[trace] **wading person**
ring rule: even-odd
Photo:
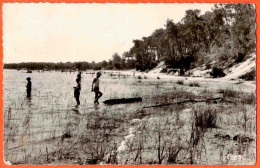
[[[95,93],[95,98],[94,103],[99,104],[98,99],[99,101],[99,98],[103,95],[101,91],[100,93],[99,86],[100,80],[99,79],[101,75],[101,72],[97,72],[96,77],[93,81],[92,86],[92,91],[96,92]],[[93,87],[94,85],[94,89]]]
[[[31,78],[29,77],[25,79],[28,81],[28,82],[26,86],[27,96],[28,98],[31,97],[31,86],[32,88]]]
[[[78,86],[74,87],[74,96],[76,100],[77,104],[76,106],[80,105],[80,100],[79,99],[81,87],[80,80],[80,78],[78,78],[76,79],[77,85]]]

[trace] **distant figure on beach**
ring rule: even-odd
[[[101,91],[100,93],[99,86],[100,80],[99,79],[101,75],[101,72],[97,72],[96,77],[93,81],[92,86],[92,90],[90,90],[95,92],[95,98],[94,103],[99,104],[98,99],[99,101],[99,98],[103,95]],[[93,86],[94,84],[94,88],[93,90]]]
[[[81,78],[82,78],[81,76],[81,72],[79,72],[77,76],[77,80],[78,78],[80,81],[81,84]]]
[[[80,78],[78,78],[76,79],[77,85],[78,86],[74,87],[74,96],[76,100],[77,104],[76,106],[80,105],[80,100],[79,99],[81,87],[80,80]]]
[[[28,82],[26,86],[27,96],[28,98],[31,97],[31,86],[32,88],[31,78],[29,77],[25,79],[28,81]]]

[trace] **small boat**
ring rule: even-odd
[[[142,102],[142,98],[140,97],[136,97],[138,98],[129,98],[115,99],[106,100],[105,99],[104,104],[111,105],[118,104],[131,103],[138,102]]]
[[[87,71],[86,74],[95,74],[95,72],[91,71]]]

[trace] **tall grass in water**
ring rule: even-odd
[[[194,164],[199,160],[197,159],[201,159],[202,153],[202,152],[206,153],[207,152],[205,147],[204,136],[208,128],[216,128],[217,115],[217,111],[213,109],[210,105],[196,105],[193,110],[192,124],[191,131],[190,139],[189,144],[190,164]]]
[[[219,89],[219,91],[218,92],[223,94],[223,98],[237,97],[237,96],[241,94],[241,92],[239,91],[237,91],[232,88],[225,88],[223,89]]]
[[[222,89],[219,89],[218,92],[222,94],[224,99],[228,99],[232,98],[236,103],[248,104],[252,104],[252,105],[256,104],[256,96],[255,92],[251,92],[249,93],[235,90],[232,88],[226,88]]]
[[[209,105],[199,105],[195,107],[194,111],[194,115],[195,125],[196,127],[200,127],[202,130],[206,130],[208,128],[216,128],[217,114],[216,109]]]
[[[256,93],[252,92],[253,93],[246,94],[245,97],[240,101],[244,104],[256,105]]]

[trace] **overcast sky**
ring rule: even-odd
[[[184,16],[187,9],[200,9],[202,14],[207,11],[211,11],[213,4],[162,4],[94,4],[71,4],[59,3],[55,4],[45,3],[4,3],[3,8],[3,33],[4,63],[33,62],[48,62],[87,61],[89,62],[93,61],[98,62],[104,60],[109,60],[115,52],[122,53],[129,50],[133,46],[132,39],[139,39],[145,36],[149,36],[155,29],[164,28],[167,18],[171,19],[175,22],[179,22]]]

